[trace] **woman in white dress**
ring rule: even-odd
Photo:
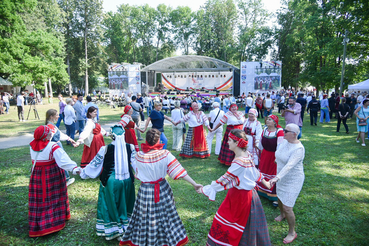
[[[305,154],[305,150],[303,144],[296,138],[299,134],[299,127],[295,124],[288,124],[284,130],[284,136],[285,140],[281,143],[275,154],[277,166],[277,173],[276,177],[270,180],[270,185],[278,184],[276,189],[280,211],[280,215],[274,219],[278,222],[287,219],[289,230],[288,234],[283,241],[285,244],[290,243],[296,239],[297,235],[295,228],[295,216],[293,210],[296,200],[302,188],[305,177],[303,167],[303,162]]]

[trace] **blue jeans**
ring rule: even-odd
[[[264,117],[266,117],[272,114],[272,110],[271,108],[269,112],[267,109],[264,109]]]
[[[160,142],[163,143],[164,143],[163,149],[167,149],[167,145],[168,141],[163,131],[160,136]]]
[[[300,139],[302,136],[302,126],[299,126],[300,130],[300,132],[297,138]]]
[[[324,119],[325,118],[325,122],[327,123],[330,122],[329,113],[329,112],[328,108],[322,108],[321,111],[320,119],[320,123],[323,123]],[[323,116],[325,115],[325,117]]]
[[[151,106],[146,106],[147,113],[148,117],[149,117],[152,111],[152,106],[150,105]]]
[[[56,125],[59,129],[59,127],[62,119],[64,122],[64,113],[60,114],[59,113],[59,117],[58,120],[56,124]]]
[[[75,124],[73,123],[70,125],[65,125],[66,127],[66,135],[67,135],[72,139],[74,140],[75,130]],[[67,142],[68,146],[70,143],[68,140]]]
[[[245,110],[245,114],[249,114],[248,113],[251,108],[252,107],[246,106]]]
[[[10,106],[9,102],[5,102],[6,108],[5,112],[6,110],[6,113],[8,113]]]
[[[85,120],[77,120],[79,134],[81,134],[83,132],[85,124]]]

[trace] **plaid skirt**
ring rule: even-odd
[[[231,125],[227,125],[225,134],[224,135],[221,147],[220,154],[219,152],[218,160],[223,164],[230,166],[235,156],[234,152],[229,149],[228,141],[229,137],[228,136],[229,132],[233,129],[240,129],[239,127]]]
[[[259,197],[256,191],[253,189],[250,214],[245,228],[243,232],[242,237],[238,245],[243,246],[255,245],[260,246],[267,246],[271,245],[267,224],[263,208]],[[224,243],[218,244],[214,242],[208,238],[206,245],[209,246],[218,246],[229,245]]]
[[[70,213],[68,196],[65,175],[63,170],[59,168],[55,161],[54,164],[42,166],[35,166],[30,179],[29,190],[29,213],[28,217],[29,223],[29,237],[37,237],[49,234],[62,230],[65,226],[65,221],[70,219]]]
[[[192,157],[205,158],[210,156],[210,154],[208,149],[208,147],[206,151],[196,152],[193,149],[193,147],[191,147],[191,143],[193,134],[193,128],[191,127],[189,127],[187,135],[181,151],[180,154],[181,157],[192,158]]]
[[[184,226],[176,210],[173,193],[169,184],[166,180],[159,181],[160,187],[160,198],[159,202],[155,203],[155,184],[145,183],[141,183],[137,196],[132,216],[127,229],[119,245],[133,245],[159,246],[163,245],[178,246],[187,244],[188,240]]]

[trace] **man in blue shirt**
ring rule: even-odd
[[[93,106],[96,108],[97,108],[97,115],[96,119],[99,120],[99,109],[97,105],[92,102],[92,100],[91,96],[88,96],[86,97],[87,103],[84,108],[83,111],[83,116],[86,121],[87,119],[87,112],[90,107]]]
[[[82,94],[78,94],[77,97],[78,97],[76,102],[73,107],[76,113],[77,118],[76,125],[77,123],[76,127],[78,130],[79,134],[81,134],[84,129],[85,123],[85,119],[83,116],[83,111],[84,107],[82,101],[83,101],[83,97]]]

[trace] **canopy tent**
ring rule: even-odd
[[[354,91],[361,90],[369,90],[369,79],[367,80],[366,80],[362,82],[356,84],[350,85],[348,85],[348,89],[351,90],[356,90]]]
[[[12,86],[13,84],[7,80],[4,79],[0,77],[0,85],[8,85]]]

